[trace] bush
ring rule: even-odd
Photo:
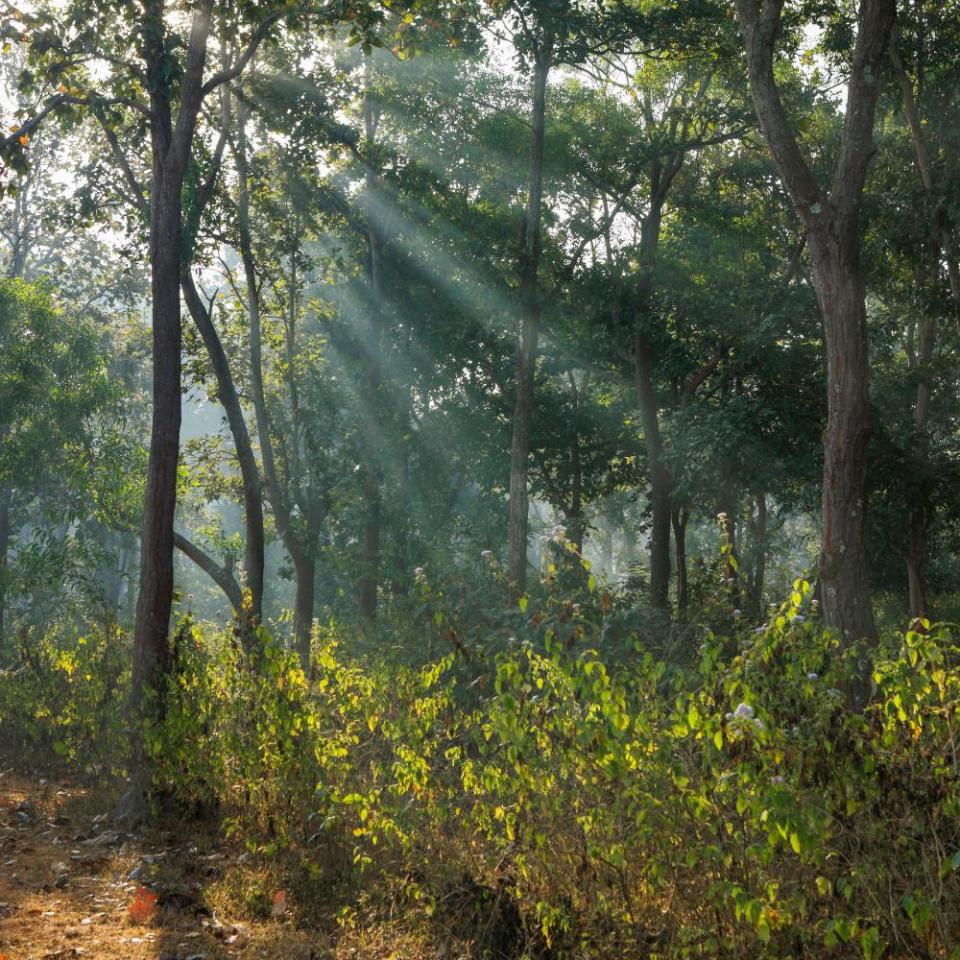
[[[56,626],[40,634],[28,630],[19,634],[7,668],[0,671],[0,753],[21,765],[54,765],[102,775],[115,775],[122,771],[128,745],[123,716],[129,682],[130,649],[118,627],[97,626],[82,634],[71,628]]]
[[[316,636],[312,679],[266,635],[262,659],[252,664],[228,641],[191,628],[181,649],[182,672],[153,743],[162,774],[184,800],[220,804],[230,829],[267,854],[285,847],[307,862],[344,854],[359,874],[402,891],[406,903],[483,945],[490,956],[540,952],[613,957],[958,956],[960,840],[954,722],[960,687],[957,647],[946,625],[896,636],[872,654],[875,691],[866,712],[851,712],[844,697],[864,651],[844,651],[813,619],[808,585],[798,581],[792,596],[763,627],[702,634],[696,656],[671,665],[640,648],[611,659],[597,643],[615,612],[597,588],[576,605],[559,597],[529,598],[512,640],[493,643],[484,655],[457,650],[422,666],[347,657],[332,631]]]

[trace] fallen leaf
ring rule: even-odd
[[[287,899],[284,891],[277,891],[272,898],[271,915],[274,917],[282,916],[287,910]]]
[[[133,900],[128,910],[128,914],[133,923],[144,924],[149,919],[157,903],[158,895],[146,887],[140,886],[135,892]]]

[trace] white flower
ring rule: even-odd
[[[756,628],[755,628],[753,632],[758,635],[764,633],[766,629],[766,625],[762,625]]]
[[[783,775],[777,775],[771,778],[771,782],[779,784],[785,783]]]
[[[581,612],[582,606],[580,603],[574,603],[571,608],[574,613],[577,614]]]
[[[419,566],[414,569],[414,574],[417,579],[422,579],[425,575],[425,570],[423,566]]]
[[[742,611],[738,609],[734,609],[733,614],[734,618],[740,618],[742,615]]]
[[[809,672],[807,675],[807,681],[814,681],[818,679],[818,674],[815,672]]]
[[[488,549],[481,552],[481,558],[488,560],[493,557],[493,552]]]
[[[567,532],[565,526],[558,524],[553,527],[551,534],[551,538],[560,544],[566,540]]]
[[[753,719],[754,715],[754,711],[751,706],[741,701],[733,713],[733,718],[748,720]]]

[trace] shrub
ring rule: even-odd
[[[71,628],[56,625],[42,634],[25,630],[18,635],[9,667],[0,671],[0,752],[22,765],[53,764],[105,775],[121,772],[128,747],[123,715],[128,690],[130,650],[119,628],[96,626],[83,633]]]
[[[602,595],[577,602],[547,597],[528,604],[515,635],[468,659],[458,650],[422,666],[347,657],[331,631],[316,637],[313,679],[267,637],[262,660],[250,664],[229,642],[192,630],[166,721],[154,741],[164,775],[182,796],[221,804],[230,828],[267,853],[286,846],[308,861],[345,850],[358,872],[403,889],[408,903],[445,921],[510,935],[485,941],[490,955],[542,951],[600,956],[689,957],[956,955],[960,842],[954,727],[960,680],[953,634],[945,625],[893,637],[872,654],[875,691],[866,712],[851,712],[844,697],[864,650],[845,650],[814,621],[808,584],[797,581],[792,597],[760,628],[701,634],[697,655],[678,667],[639,649],[611,660],[600,645],[607,616]]]

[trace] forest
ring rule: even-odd
[[[960,959],[960,368],[960,1],[938,0],[0,0],[0,960],[563,960]]]

